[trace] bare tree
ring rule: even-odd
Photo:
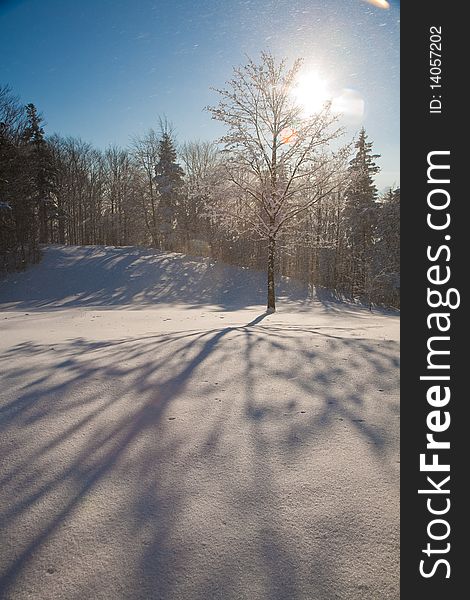
[[[179,149],[179,154],[185,174],[185,188],[180,200],[178,215],[178,225],[185,240],[185,252],[201,252],[211,253],[214,239],[216,218],[213,209],[217,198],[221,180],[220,165],[220,153],[215,142],[197,140],[183,143]]]
[[[215,89],[220,97],[218,105],[209,108],[213,118],[224,123],[229,131],[220,140],[224,145],[228,178],[239,192],[240,197],[251,200],[246,211],[238,212],[227,211],[232,217],[244,219],[258,235],[268,241],[268,291],[267,308],[269,312],[275,311],[275,284],[274,279],[277,235],[282,228],[341,185],[341,177],[337,175],[344,171],[343,166],[349,152],[349,147],[332,152],[328,146],[343,133],[336,125],[337,116],[332,114],[329,102],[316,114],[307,118],[302,115],[302,107],[296,102],[292,92],[302,63],[299,59],[289,68],[285,60],[277,62],[271,54],[262,52],[260,65],[249,59],[245,66],[234,68],[234,76],[227,84],[227,89]]]
[[[131,216],[128,209],[131,202],[132,196],[133,173],[128,151],[122,148],[112,146],[107,148],[104,154],[104,160],[106,172],[106,194],[107,200],[106,213],[109,223],[109,229],[108,233],[110,243],[117,245],[124,245],[128,240],[129,223]]]
[[[153,129],[149,129],[147,133],[143,136],[134,138],[131,149],[133,158],[140,171],[142,178],[142,191],[141,195],[142,205],[142,210],[144,215],[146,227],[150,235],[153,247],[158,247],[159,243],[158,230],[158,194],[155,179],[155,168],[159,158],[159,153],[160,135]]]
[[[25,107],[21,102],[19,96],[15,95],[9,85],[0,85],[0,127],[4,133],[8,132],[8,136],[14,141],[18,143],[23,135],[23,131],[26,126],[26,118]]]
[[[219,162],[219,152],[215,143],[210,141],[196,141],[184,142],[179,149],[179,155],[183,163],[183,167],[186,175],[186,180],[191,194],[206,194],[208,190],[209,181],[212,184],[211,178]]]

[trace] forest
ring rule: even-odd
[[[0,352],[2,384],[0,388],[0,598],[150,600],[398,600],[400,579],[400,406],[399,395],[400,335],[399,290],[400,189],[385,187],[396,175],[398,80],[392,76],[398,64],[398,12],[359,2],[278,2],[271,21],[266,2],[137,3],[129,1],[110,4],[44,2],[33,12],[32,3],[12,3],[9,22],[15,45],[4,53],[11,63],[0,84]],[[269,52],[239,60],[251,36],[256,44],[271,34],[289,46],[285,61]],[[233,6],[261,27],[244,35],[230,11]],[[305,23],[306,48],[296,27]],[[303,62],[289,54],[305,47]]]
[[[268,309],[275,310],[275,278],[279,275],[290,276],[316,288],[327,288],[340,297],[367,303],[399,307],[399,237],[400,189],[395,187],[380,195],[374,181],[378,156],[363,127],[352,141],[344,141],[345,135],[328,103],[315,114],[306,117],[289,94],[302,62],[290,66],[265,53],[258,64],[250,60],[245,66],[236,68],[225,89],[215,90],[220,103],[207,109],[208,115],[224,124],[227,133],[218,141],[178,140],[174,124],[160,116],[144,135],[133,136],[127,147],[96,148],[80,138],[45,134],[45,117],[33,103],[25,104],[8,85],[0,86],[0,272],[18,270],[40,260],[42,244],[141,246],[215,259],[235,265],[268,271]]]

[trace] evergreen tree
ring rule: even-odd
[[[343,215],[347,247],[349,252],[348,269],[346,276],[349,281],[350,292],[353,297],[363,295],[369,286],[370,270],[374,238],[375,212],[377,192],[373,176],[380,170],[375,161],[380,155],[372,154],[372,142],[368,142],[366,133],[363,127],[355,145],[356,153],[349,166],[349,181],[345,195],[345,203]]]
[[[159,159],[155,169],[155,178],[156,188],[159,196],[158,217],[158,222],[160,237],[160,243],[161,247],[168,250],[173,248],[173,235],[176,225],[176,218],[179,200],[184,181],[183,180],[184,173],[182,168],[177,161],[177,156],[173,140],[170,132],[166,126],[162,133],[161,139],[159,143]]]
[[[17,177],[18,149],[11,140],[5,123],[0,122],[0,256],[2,260],[0,264],[0,272],[8,266],[6,256],[2,256],[3,253],[7,253],[15,248],[17,238],[16,225],[13,211],[15,192],[17,185]]]
[[[169,250],[204,255],[236,265],[264,269],[268,253],[268,310],[275,310],[274,280],[276,271],[320,288],[325,287],[377,303],[399,306],[399,218],[400,190],[394,189],[378,200],[374,177],[378,170],[372,148],[363,129],[360,133],[351,162],[349,149],[332,153],[329,143],[338,135],[327,105],[320,114],[303,118],[289,91],[296,73],[266,54],[259,66],[252,63],[235,70],[235,77],[228,90],[221,90],[222,100],[211,112],[228,127],[223,153],[211,142],[190,142],[182,145],[177,156],[170,125],[161,121],[159,133],[152,131],[135,141],[132,149],[111,148],[103,153],[80,139],[53,136],[45,140],[42,120],[33,104],[26,107],[8,86],[0,86],[0,271],[22,268],[39,257],[38,240],[72,244],[151,245]],[[288,123],[296,135],[286,136],[285,127]]]
[[[26,139],[27,117],[26,107],[20,103],[18,98],[13,96],[9,87],[4,85],[0,90],[0,198],[2,202],[1,239],[1,248],[4,253],[4,268],[24,268],[29,261],[39,259],[37,232],[37,216],[33,199],[34,190],[29,149]]]
[[[53,173],[51,155],[47,144],[44,137],[44,130],[41,124],[43,119],[38,113],[34,104],[31,103],[26,106],[27,124],[23,136],[25,144],[33,193],[32,201],[33,203],[33,210],[37,212],[37,216],[39,228],[39,243],[46,243],[50,237],[48,227],[49,221],[53,214],[54,208],[54,204],[52,199],[53,183]]]

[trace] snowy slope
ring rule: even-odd
[[[41,264],[0,281],[0,462],[0,598],[74,598],[192,600],[265,600],[398,599],[398,317],[331,301],[309,300],[302,286],[286,281],[280,287],[279,312],[264,316],[264,274],[175,255],[134,248],[49,247]]]
[[[215,304],[235,309],[264,303],[266,292],[265,275],[260,272],[224,265],[208,259],[193,259],[180,254],[173,254],[132,247],[105,247],[89,246],[81,247],[53,246],[46,250],[42,263],[20,275],[10,275],[5,283],[0,282],[0,303],[18,302],[17,307],[44,308],[56,307],[115,306],[127,306],[142,307],[158,303]],[[305,300],[307,294],[304,286],[290,282],[286,287],[285,280],[280,282],[279,295],[289,301]]]

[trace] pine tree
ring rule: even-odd
[[[159,143],[159,159],[155,169],[155,180],[157,191],[159,196],[158,215],[158,221],[161,247],[168,250],[172,249],[173,243],[173,235],[176,225],[176,218],[179,199],[184,182],[183,179],[184,173],[182,168],[177,161],[177,156],[173,140],[170,132],[166,126],[162,133],[161,139]]]
[[[27,124],[23,136],[28,156],[29,171],[33,190],[33,196],[32,200],[35,205],[34,209],[37,213],[39,228],[39,243],[47,243],[49,236],[48,227],[48,223],[53,207],[52,193],[53,189],[52,180],[52,162],[50,152],[44,137],[44,130],[41,124],[43,119],[38,113],[34,104],[31,103],[26,106]]]
[[[5,269],[16,266],[13,259],[13,265],[9,265],[7,256],[15,247],[17,240],[16,222],[14,216],[13,208],[17,190],[18,169],[16,168],[18,163],[18,149],[11,140],[5,123],[0,122],[0,260],[0,272]]]
[[[30,260],[35,261],[39,259],[37,213],[35,201],[35,179],[33,175],[33,161],[31,157],[31,148],[29,144],[28,115],[27,108],[19,102],[18,98],[12,95],[9,87],[2,87],[0,91],[0,191],[1,199],[5,204],[3,211],[7,210],[7,218],[2,217],[2,247],[14,257],[12,262],[6,268],[24,268]]]
[[[370,274],[374,236],[375,214],[377,191],[373,176],[380,170],[375,161],[380,155],[372,154],[372,142],[369,142],[364,128],[362,128],[355,146],[356,152],[349,166],[349,181],[345,195],[345,204],[343,215],[347,247],[349,252],[348,271],[347,276],[350,286],[350,292],[353,297],[363,295],[368,287],[368,281]]]

